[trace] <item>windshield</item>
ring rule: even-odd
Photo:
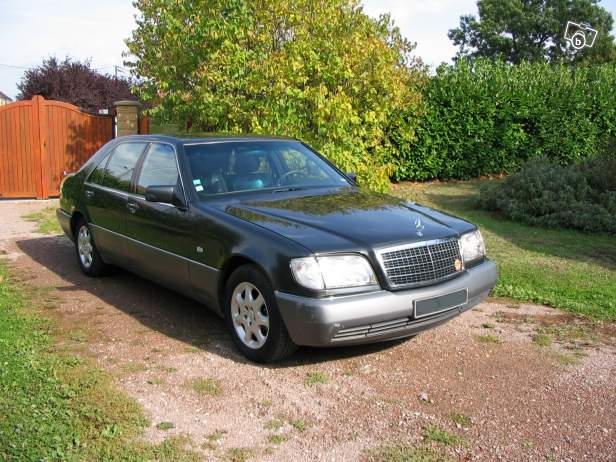
[[[235,141],[197,144],[185,146],[186,155],[189,161],[192,178],[192,185],[198,194],[204,196],[235,192],[267,189],[286,190],[328,187],[350,186],[349,181],[316,154],[298,141],[277,140],[269,141]]]

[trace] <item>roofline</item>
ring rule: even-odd
[[[181,143],[184,146],[190,146],[208,144],[240,143],[245,143],[258,141],[259,142],[266,142],[289,141],[300,141],[294,138],[281,138],[259,137],[253,138],[232,138],[210,139],[191,139]]]
[[[129,140],[141,140],[164,141],[171,142],[187,146],[188,145],[211,144],[217,143],[240,142],[271,141],[301,141],[296,138],[283,136],[265,135],[235,134],[214,134],[203,136],[186,138],[175,136],[159,134],[144,134],[142,135],[129,135],[115,138],[116,140],[120,139]]]

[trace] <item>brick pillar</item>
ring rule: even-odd
[[[140,103],[136,101],[119,101],[114,103],[116,111],[117,136],[134,135],[139,133],[139,113]]]

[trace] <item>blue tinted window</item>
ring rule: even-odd
[[[205,195],[273,188],[300,188],[304,189],[331,186],[349,186],[348,181],[316,154],[298,141],[274,140],[272,141],[233,141],[187,145],[185,149],[192,173],[192,185],[197,193]]]
[[[137,163],[147,143],[122,143],[115,148],[111,154],[111,157],[107,165],[102,183],[105,186],[123,191],[128,191],[129,189],[131,178]]]
[[[153,186],[175,186],[179,179],[177,166],[175,158],[174,149],[168,145],[155,143],[151,145],[147,153],[142,166],[137,183],[137,194],[145,194],[146,187]]]

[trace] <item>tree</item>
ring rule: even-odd
[[[479,19],[472,15],[465,15],[460,18],[460,26],[449,31],[448,36],[459,49],[456,58],[467,57],[471,58],[484,57],[503,60],[515,64],[525,61],[536,62],[540,61],[591,62],[598,63],[616,60],[616,46],[610,33],[613,23],[612,15],[598,4],[598,0],[477,0]],[[568,21],[588,24],[599,32],[592,48],[585,48],[577,51],[563,38]]]
[[[136,98],[131,91],[131,81],[123,78],[98,73],[90,67],[90,61],[80,62],[67,57],[61,62],[53,56],[43,60],[41,65],[26,71],[17,87],[19,91],[18,100],[30,99],[35,95],[40,95],[45,98],[67,102],[89,111],[112,107],[114,102],[120,100],[135,100]]]
[[[412,139],[421,107],[421,93],[415,89],[426,76],[423,66],[411,56],[414,45],[403,38],[387,15],[375,20],[364,14],[356,0],[179,0],[171,3],[161,0],[137,0],[134,4],[142,13],[137,19],[138,26],[127,43],[133,60],[126,63],[143,83],[139,93],[144,99],[158,102],[151,111],[155,119],[176,123],[202,131],[282,134],[301,138],[318,148],[342,168],[358,173],[364,184],[377,189],[386,189],[390,172],[389,159],[396,154],[391,141],[392,132],[402,132],[405,139]]]

